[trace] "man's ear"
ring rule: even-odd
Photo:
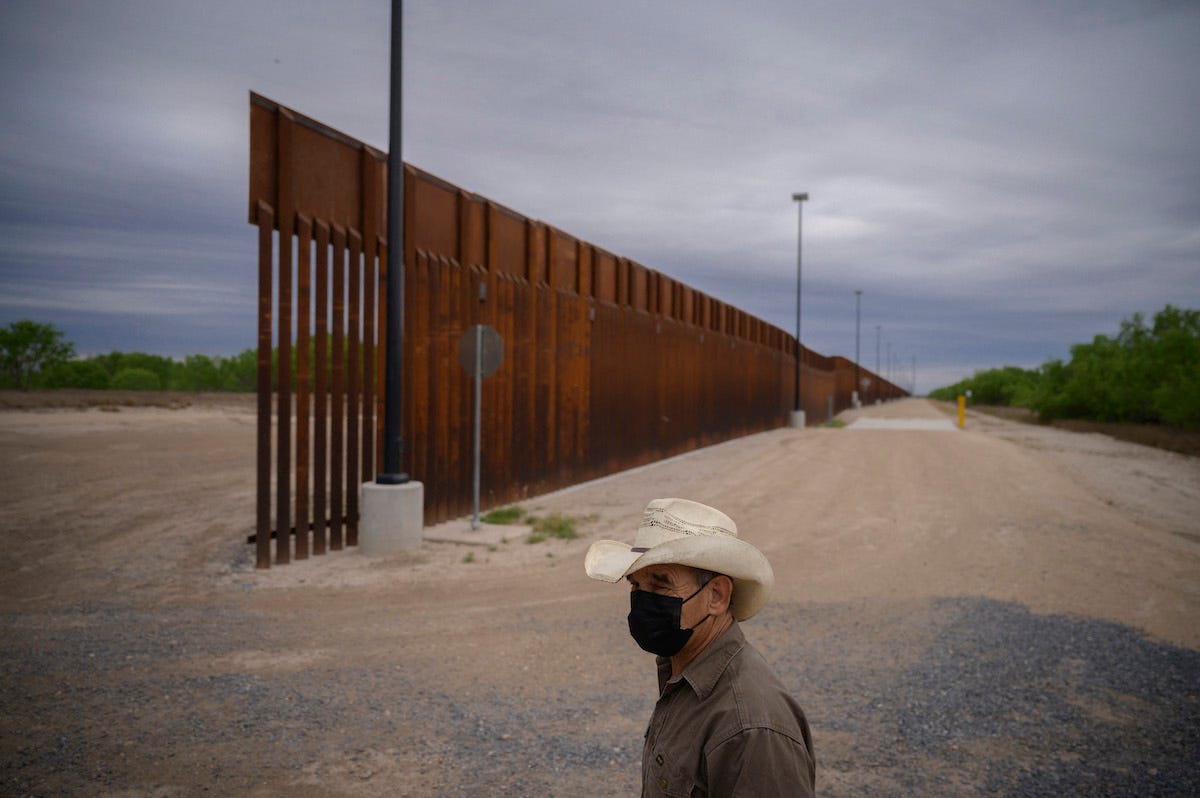
[[[711,589],[708,593],[708,613],[714,615],[721,615],[729,609],[733,590],[733,584],[730,578],[724,575],[715,575],[709,582]]]

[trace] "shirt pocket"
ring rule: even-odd
[[[707,794],[694,780],[690,774],[677,772],[662,774],[656,779],[656,785],[659,789],[661,795],[667,798],[705,798]]]

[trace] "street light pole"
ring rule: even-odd
[[[387,174],[387,271],[384,388],[384,407],[383,467],[374,480],[361,485],[358,526],[358,545],[361,553],[368,556],[387,556],[402,550],[419,548],[423,539],[424,485],[403,471],[402,400],[403,311],[404,307],[403,168],[401,140],[402,56],[402,0],[391,0],[391,53],[388,169]]]
[[[391,51],[388,172],[387,177],[388,211],[386,325],[386,356],[384,380],[385,407],[384,411],[383,468],[376,478],[377,484],[392,485],[409,483],[411,477],[402,470],[403,441],[402,432],[402,344],[404,288],[403,189],[402,134],[402,0],[392,0],[390,41]]]
[[[803,203],[809,198],[807,193],[794,193],[791,198],[798,204],[797,263],[796,335],[795,394],[794,412],[802,419],[801,400],[801,364],[803,349],[801,341],[801,312],[802,290],[802,213]],[[803,421],[801,420],[799,425],[803,426]]]
[[[888,340],[886,350],[887,348],[885,364],[888,377],[889,386],[893,383],[892,356],[892,344]]]
[[[856,300],[856,335],[855,358],[855,375],[854,396],[857,398],[861,389],[859,361],[860,361],[860,333],[861,311],[861,300],[862,290],[855,290]]]
[[[876,325],[877,340],[876,345],[876,398],[877,403],[881,397],[881,393],[882,375],[880,371],[880,351],[881,329],[881,325]]]

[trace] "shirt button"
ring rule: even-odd
[[[668,781],[665,779],[661,779],[660,782],[660,787],[665,790],[666,789],[668,785]]]
[[[656,756],[655,760],[658,765],[661,766],[664,764],[664,757],[660,754]]]

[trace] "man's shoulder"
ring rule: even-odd
[[[765,658],[748,640],[741,647],[736,656],[732,658],[726,672],[729,688],[740,693],[768,698],[786,692],[782,682]]]
[[[727,702],[736,713],[730,720],[735,720],[739,729],[764,728],[802,737],[806,736],[807,722],[801,707],[759,651],[748,641],[729,664],[720,688],[730,696]]]

